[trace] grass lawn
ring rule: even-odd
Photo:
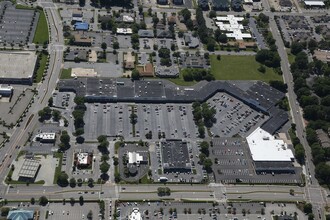
[[[291,50],[287,50],[288,60],[291,65],[295,60],[295,55],[294,55],[289,51]]]
[[[168,78],[168,80],[178,85],[183,86],[191,86],[197,83],[196,81],[184,81],[183,76],[182,77],[183,72],[181,70],[178,78]]]
[[[35,79],[36,83],[42,82],[41,81],[43,76],[47,61],[47,55],[46,55],[43,53],[41,53],[41,58],[39,62],[40,66],[39,64],[39,67],[37,71],[37,74]]]
[[[70,68],[68,69],[62,69],[60,77],[60,79],[69,79],[73,77],[71,77],[71,73],[72,69]]]
[[[29,6],[21,5],[19,4],[14,7],[17,9],[24,9],[29,10],[33,10],[35,9]]]
[[[259,80],[267,82],[271,80],[278,80],[283,81],[282,76],[278,74],[271,68],[266,67],[266,73],[260,73],[257,69],[259,68],[260,64],[256,61],[254,56],[240,56],[222,55],[220,62],[215,54],[210,56],[211,62],[211,72],[217,80]]]
[[[56,184],[57,184],[57,180],[59,176],[61,173],[62,163],[63,153],[60,153],[56,152],[55,154],[55,158],[58,158],[59,159],[58,166],[55,168],[54,179],[53,183]]]
[[[48,42],[49,38],[48,27],[46,19],[44,12],[45,11],[39,10],[38,9],[39,14],[40,14],[38,22],[36,31],[34,36],[33,43],[38,44],[44,44],[44,42]]]

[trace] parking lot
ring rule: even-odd
[[[81,206],[77,200],[73,207],[68,201],[67,201],[65,205],[61,203],[50,203],[49,206],[45,207],[42,208],[40,214],[41,219],[45,219],[46,214],[47,210],[49,212],[48,219],[53,220],[63,219],[72,220],[76,220],[87,219],[87,217],[88,213],[91,209],[93,213],[93,219],[98,219],[97,217],[99,213],[99,207],[97,203],[85,203]]]
[[[217,138],[212,140],[213,146],[210,152],[210,156],[214,162],[212,167],[214,172],[216,182],[225,181],[229,179],[234,180],[239,179],[253,175],[254,175],[253,161],[252,161],[246,141],[244,139],[230,138]]]
[[[215,124],[211,128],[211,132],[213,136],[217,135],[223,137],[231,137],[235,135],[240,135],[241,137],[245,137],[256,128],[260,126],[264,122],[268,120],[268,116],[258,112],[251,108],[235,98],[225,93],[218,93],[210,99],[208,101],[211,107],[215,107],[217,111],[215,117],[217,120]]]
[[[5,2],[1,2],[0,10],[1,14],[3,13],[0,21],[1,25],[0,34],[0,43],[6,43],[23,44],[32,42],[39,17],[39,13],[34,10],[27,10],[17,9],[9,2],[3,1]],[[44,42],[39,42],[42,43]]]
[[[0,113],[0,118],[5,121],[5,123],[8,127],[11,123],[15,124],[18,120],[21,115],[25,115],[24,112],[25,110],[28,111],[28,109],[26,110],[27,107],[29,103],[33,97],[33,93],[30,89],[26,89],[22,87],[15,87],[14,90],[13,95],[10,102],[1,102],[1,107],[2,109]]]
[[[201,220],[232,219],[236,220],[251,219],[272,219],[271,214],[273,210],[275,215],[284,215],[284,214],[293,216],[295,212],[296,212],[300,219],[304,219],[304,214],[293,204],[275,204],[253,203],[222,203],[218,205],[210,203],[191,203],[169,202],[146,202],[142,203],[126,202],[118,203],[117,211],[120,215],[121,219],[126,219],[132,212],[134,208],[139,208],[139,210],[144,219],[186,219]]]
[[[118,104],[100,104],[96,103],[94,104],[86,104],[87,108],[85,116],[85,138],[89,140],[95,140],[99,135],[118,136],[123,136],[126,138],[145,138],[146,133],[152,132],[152,139],[158,139],[159,137],[168,138],[195,138],[199,135],[193,119],[192,112],[192,108],[190,104],[158,104],[134,104],[135,113],[137,116],[137,122],[135,125],[135,136],[133,133],[133,125],[129,122],[133,104],[116,103]]]

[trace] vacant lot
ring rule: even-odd
[[[38,22],[37,27],[33,41],[33,43],[39,44],[43,44],[48,41],[49,38],[48,27],[44,11],[40,10],[37,11],[40,13],[40,14]]]
[[[220,60],[217,60],[217,58],[214,54],[211,58],[211,71],[215,78],[219,80],[261,80],[267,82],[271,80],[282,80],[282,76],[275,73],[273,69],[266,67],[266,72],[262,73],[257,70],[261,65],[255,61],[255,56],[238,56],[222,55]]]
[[[60,74],[60,79],[68,79],[72,78],[71,75],[71,73],[72,69],[70,68],[68,69],[62,69],[61,76]]]

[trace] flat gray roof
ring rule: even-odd
[[[0,78],[15,79],[23,79],[32,78],[37,58],[37,56],[35,52],[24,51],[20,52],[5,51],[1,51],[0,54],[0,61],[1,65],[0,72]]]
[[[21,168],[19,172],[19,177],[32,178],[34,178],[37,173],[38,169],[39,169],[40,163],[38,160],[29,159],[25,159]]]

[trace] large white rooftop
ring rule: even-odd
[[[117,34],[127,34],[128,35],[133,33],[132,29],[130,28],[117,28]]]
[[[37,58],[37,56],[35,52],[27,51],[21,51],[17,52],[11,51],[1,51],[0,54],[0,61],[1,65],[0,72],[0,78],[24,79],[31,78],[32,78]]]
[[[255,161],[291,161],[294,159],[294,155],[290,149],[288,149],[287,145],[283,140],[279,139],[277,139],[272,135],[259,127],[246,138],[251,152],[252,158]]]
[[[36,135],[36,138],[39,138],[45,140],[54,140],[56,136],[56,134],[54,133],[40,133]]]
[[[141,161],[143,161],[143,156],[136,152],[130,152],[128,153],[129,159],[129,164],[134,164],[132,163],[140,164]]]
[[[250,38],[252,37],[251,34],[247,33],[242,33],[243,28],[244,29],[243,25],[238,22],[241,22],[245,19],[242,17],[236,17],[233,15],[228,15],[226,16],[217,16],[216,19],[216,24],[219,28],[219,29],[223,31],[229,32],[231,33],[226,33],[227,37],[231,38],[235,38],[237,40],[242,40],[245,38]]]

